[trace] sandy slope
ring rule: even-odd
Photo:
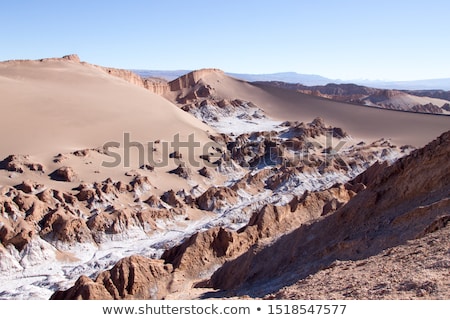
[[[178,167],[172,158],[166,166],[153,169],[138,169],[136,148],[132,148],[130,167],[125,167],[123,161],[119,166],[108,168],[101,164],[115,159],[95,150],[109,141],[115,141],[124,146],[124,133],[130,133],[130,140],[144,144],[157,140],[162,142],[152,146],[157,150],[152,152],[156,162],[163,158],[163,143],[169,142],[168,152],[172,152],[170,145],[176,134],[180,134],[180,141],[187,141],[188,135],[195,134],[195,140],[201,146],[210,141],[207,134],[214,132],[211,128],[163,98],[146,89],[109,74],[99,67],[80,62],[77,58],[45,59],[41,61],[16,61],[0,62],[0,111],[2,122],[0,129],[0,190],[8,194],[9,187],[28,181],[37,188],[30,191],[30,197],[37,200],[36,195],[47,191],[50,195],[62,192],[73,194],[77,193],[73,188],[85,184],[92,187],[92,183],[100,183],[108,178],[115,182],[129,183],[140,173],[148,183],[136,187],[136,192],[125,191],[118,196],[110,195],[89,207],[84,207],[76,201],[74,213],[67,221],[71,221],[79,215],[85,218],[111,209],[114,203],[119,209],[141,207],[136,201],[140,196],[145,201],[151,194],[157,198],[169,189],[192,189],[192,182],[168,172]],[[59,260],[60,250],[42,238],[39,233],[45,227],[34,222],[30,224],[30,241],[22,252],[25,258],[12,257],[6,250],[17,250],[2,240],[0,244],[0,277],[3,283],[0,295],[4,298],[45,298],[49,293],[49,287],[69,278],[77,271],[71,270],[66,273],[67,267],[77,269],[92,259],[114,264],[120,255],[129,255],[131,250],[154,252],[150,246],[167,241],[166,236],[181,237],[192,228],[196,228],[209,215],[192,208],[183,218],[176,217],[170,221],[157,221],[152,234],[142,233],[142,229],[124,226],[125,231],[118,235],[120,240],[115,246],[113,241],[106,241],[101,249],[95,244],[74,243],[68,244],[67,251],[61,254],[76,257],[77,261]],[[0,203],[0,228],[3,235],[16,228],[8,223],[20,219]],[[72,168],[75,174],[72,181],[57,181],[51,178],[51,173],[64,166]],[[18,167],[26,163],[23,170],[3,170],[4,160],[9,155],[16,155]],[[199,180],[194,184],[202,186],[202,180],[195,169],[191,175]],[[200,146],[196,151],[196,160],[204,152]],[[39,170],[28,169],[28,163],[36,164]],[[44,209],[41,213],[51,215],[57,211]],[[188,215],[192,221],[190,225],[183,220]],[[123,156],[123,148],[113,150]],[[180,219],[180,230],[174,230]],[[29,265],[18,266],[23,262],[30,261]],[[70,210],[65,207],[64,214],[70,214]],[[111,250],[103,256],[102,249]],[[105,205],[105,201],[109,201],[110,209]],[[187,158],[184,148],[181,153]],[[146,243],[140,245],[138,239]],[[79,230],[73,234],[81,235]],[[145,148],[146,163],[148,156]]]
[[[331,124],[345,128],[347,132],[356,138],[371,141],[382,137],[390,139],[396,143],[401,144],[410,144],[416,147],[421,147],[434,138],[450,128],[450,118],[443,116],[420,114],[372,108],[361,107],[361,106],[330,101],[308,96],[294,92],[288,93],[284,90],[272,89],[267,88],[274,96],[271,108],[266,112],[282,116],[286,116],[310,119],[316,116],[320,116],[328,120]]]
[[[73,60],[61,58],[38,61],[9,61],[0,63],[0,109],[2,120],[1,128],[0,161],[10,154],[29,155],[32,162],[42,164],[45,168],[45,174],[28,172],[26,178],[53,188],[60,189],[73,188],[83,181],[89,182],[102,181],[107,178],[118,180],[125,180],[124,172],[138,168],[137,148],[131,147],[130,166],[124,167],[124,133],[129,133],[130,141],[144,144],[144,162],[148,163],[147,143],[157,140],[169,142],[168,154],[173,150],[170,146],[175,134],[180,134],[180,141],[187,141],[189,135],[193,134],[202,147],[208,140],[208,133],[214,130],[160,96],[117,77],[110,75],[99,67]],[[166,167],[157,168],[151,175],[153,184],[165,191],[176,185],[187,188],[186,181],[167,172],[178,167],[171,161]],[[98,148],[111,141],[120,142],[120,148],[112,150],[121,156],[122,162],[117,168],[106,168],[101,162],[114,162],[113,157],[91,151],[87,157],[77,157],[70,154],[76,150]],[[73,183],[57,182],[49,179],[47,175],[63,165],[72,167],[77,174],[77,178]],[[2,170],[0,174],[0,185],[14,185],[22,182],[24,176]],[[154,155],[155,161],[159,161],[164,157],[161,143]],[[66,159],[61,163],[54,163],[53,158],[61,152]],[[195,151],[197,157],[204,152],[200,146]]]
[[[203,141],[207,140],[205,131],[211,129],[180,110],[164,99],[144,89],[128,83],[89,65],[67,60],[47,60],[45,61],[14,61],[0,63],[0,87],[2,122],[0,129],[2,140],[0,148],[0,157],[4,158],[7,154],[30,154],[55,153],[102,146],[106,141],[123,141],[123,132],[129,132],[133,141],[147,142],[158,139],[170,140],[176,132],[184,136],[194,133]]]
[[[395,143],[404,144],[409,144],[419,147],[424,145],[434,138],[450,128],[450,118],[443,116],[410,113],[372,108],[365,108],[360,106],[330,101],[293,92],[281,89],[262,87],[266,93],[270,93],[272,97],[267,104],[266,111],[269,115],[286,118],[287,117],[296,118],[309,120],[317,116],[323,117],[333,125],[345,128],[349,134],[361,139],[374,140],[381,138],[391,138]],[[259,104],[264,103],[264,99]]]
[[[240,99],[253,102],[265,111],[267,115],[275,119],[284,120],[296,120],[309,122],[317,117],[321,117],[331,125],[343,128],[356,139],[361,139],[372,141],[383,137],[392,139],[397,144],[409,144],[420,147],[450,128],[450,117],[385,110],[337,102],[266,85],[256,85],[240,80],[229,77],[222,72],[210,72],[202,75],[201,80],[213,88],[216,95],[224,98],[235,99]]]

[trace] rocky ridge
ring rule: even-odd
[[[137,74],[129,70],[123,69],[113,68],[96,65],[81,61],[77,54],[71,54],[58,58],[46,58],[38,60],[38,62],[57,61],[68,61],[81,64],[99,69],[112,76],[120,78],[130,83],[149,90],[158,95],[163,95],[169,91],[170,91],[170,87],[167,81],[163,79],[157,78],[143,78]],[[25,62],[29,60],[14,60],[10,62]]]
[[[365,189],[332,214],[312,224],[299,228],[270,245],[257,248],[226,264],[211,277],[212,287],[224,289],[240,289],[259,295],[269,287],[273,290],[282,283],[288,283],[305,277],[327,267],[336,260],[359,260],[378,254],[383,250],[402,244],[406,241],[422,237],[445,226],[449,219],[450,191],[448,162],[443,163],[450,150],[450,131],[428,145],[399,160],[390,166],[375,165],[359,176],[352,182],[368,181]],[[274,263],[262,263],[269,255]],[[289,247],[294,250],[282,250]]]
[[[327,127],[320,118],[309,124],[297,123],[284,124],[284,130],[278,133],[260,132],[240,135],[234,139],[224,135],[213,137],[221,148],[214,156],[207,155],[203,157],[209,169],[210,179],[224,170],[238,170],[240,176],[227,186],[212,186],[202,191],[169,190],[158,197],[149,177],[136,172],[129,183],[108,179],[93,183],[81,183],[72,191],[59,191],[31,181],[25,181],[17,186],[4,188],[2,192],[2,225],[0,229],[1,240],[4,245],[13,244],[19,252],[33,237],[38,235],[52,242],[86,242],[101,243],[111,235],[120,234],[131,228],[138,228],[144,233],[157,229],[155,219],[171,219],[176,215],[187,215],[190,207],[227,215],[231,221],[239,217],[244,221],[250,218],[251,212],[286,195],[285,204],[293,198],[287,195],[297,187],[301,191],[323,188],[328,182],[327,176],[338,174],[349,179],[375,161],[397,152],[397,156],[407,151],[396,148],[387,141],[381,140],[370,145],[352,146],[338,155],[332,154],[319,142],[314,143],[313,138],[324,138],[327,134],[334,135],[338,142],[345,134],[341,129]],[[23,174],[25,170],[36,171],[46,174],[44,166],[33,162],[29,156],[10,155],[2,161],[0,169]],[[75,182],[83,180],[72,168],[62,165],[48,176],[52,179],[63,182]],[[189,169],[180,166],[170,172],[190,180]],[[308,175],[317,179],[317,185],[298,185],[298,181]],[[249,199],[263,191],[272,196],[258,203]],[[92,150],[74,152],[75,156],[86,157]],[[68,157],[60,154],[53,159],[58,164]],[[135,202],[124,208],[120,204],[124,202]],[[246,170],[251,170],[246,174],[241,174]],[[242,216],[243,209],[247,214]]]
[[[199,287],[222,289],[220,296],[239,295],[243,294],[258,297],[277,290],[287,283],[291,283],[327,268],[333,268],[333,261],[359,260],[374,256],[385,250],[402,244],[409,240],[422,237],[444,227],[449,220],[449,168],[440,161],[450,152],[450,131],[422,149],[416,151],[392,164],[376,164],[347,184],[334,186],[324,191],[306,192],[301,196],[296,196],[289,204],[282,206],[268,205],[254,214],[247,224],[239,230],[231,231],[221,228],[216,228],[194,234],[181,244],[166,251],[161,257],[178,285],[168,288],[172,295],[180,290],[181,282]],[[89,291],[92,280],[79,279],[76,286],[64,292],[58,292],[53,297],[83,298],[82,292]],[[95,285],[102,283],[103,275],[94,280]],[[136,294],[132,298],[141,298],[142,294]]]
[[[432,232],[421,238],[410,240],[398,246],[384,250],[376,255],[365,259],[354,261],[350,260],[344,261],[337,260],[328,267],[272,294],[267,295],[263,299],[320,300],[342,300],[349,299],[353,300],[382,299],[405,300],[413,299],[438,300],[449,300],[448,288],[450,284],[448,274],[450,263],[449,247],[450,229],[447,222],[447,227]]]

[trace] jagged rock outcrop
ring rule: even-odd
[[[286,266],[301,268],[297,261],[312,261],[303,272],[315,272],[337,258],[350,258],[362,256],[370,242],[364,236],[361,241],[353,232],[358,235],[371,234],[369,224],[374,220],[384,222],[386,217],[379,218],[375,215],[364,215],[364,213],[385,209],[376,207],[371,188],[382,185],[388,180],[380,180],[379,175],[386,176],[386,170],[392,170],[390,166],[383,164],[375,164],[370,170],[345,184],[337,184],[326,190],[311,192],[305,192],[300,196],[296,194],[288,204],[278,206],[269,204],[254,212],[246,226],[237,231],[231,231],[219,227],[195,233],[180,244],[164,252],[162,259],[174,268],[173,273],[178,282],[197,282],[196,287],[213,287],[223,289],[241,288],[239,284],[254,284],[253,279],[265,281],[275,274],[278,278],[289,273]],[[210,206],[212,199],[221,195],[221,189],[212,188],[197,199],[197,205],[201,204],[204,209],[218,210]],[[183,200],[179,199],[178,193],[171,191],[165,194],[162,200],[173,206],[181,205]],[[254,179],[266,181],[255,188],[263,188],[267,187],[267,178],[271,176],[272,168],[259,171],[260,176]],[[374,148],[374,145],[360,144],[358,151]],[[225,190],[234,197],[236,192],[232,187]],[[386,141],[378,141],[376,146],[389,145]],[[252,181],[252,175],[243,177],[242,181]],[[356,241],[347,239],[348,234],[355,237]],[[371,239],[375,239],[380,232],[376,231]],[[406,169],[403,164],[395,164],[399,168]],[[432,220],[428,225],[439,225]],[[305,258],[306,253],[315,259],[311,258]],[[211,279],[206,278],[213,272]],[[302,259],[296,259],[301,253]],[[417,164],[410,164],[415,169]],[[280,283],[287,283],[284,278]],[[418,158],[414,154],[409,157]],[[400,184],[399,180],[392,184]],[[397,188],[396,192],[400,192],[401,188]],[[286,248],[294,248],[287,252]],[[321,123],[317,120],[315,126]],[[383,228],[379,225],[377,231]]]
[[[35,182],[29,180],[25,180],[20,184],[14,187],[18,190],[20,190],[24,192],[25,193],[32,193],[44,187],[44,186]]]
[[[122,79],[132,84],[145,88],[154,93],[159,95],[163,95],[169,91],[170,87],[168,83],[164,79],[148,78],[144,79],[135,73],[131,71],[123,69],[107,68],[105,67],[95,66],[101,69],[105,72],[111,75]]]
[[[78,55],[76,54],[68,54],[70,55],[66,55],[62,57],[62,59],[70,61],[75,61],[73,62],[79,63],[80,61],[80,59]]]
[[[209,117],[208,121],[214,121],[214,113],[218,112],[222,114],[226,113],[230,113],[231,109],[240,108],[247,103],[238,99],[224,99],[216,90],[215,85],[226,77],[224,71],[217,69],[199,69],[191,72],[169,82],[170,89],[171,93],[164,95],[170,100],[179,105],[183,110],[194,114],[198,117],[202,114],[206,117]],[[211,108],[218,108],[214,110],[207,110]],[[242,102],[238,105],[238,101]],[[219,110],[223,108],[225,110]]]
[[[198,278],[199,274],[205,272],[209,269],[219,265],[224,262],[226,258],[230,258],[236,254],[242,252],[242,246],[240,245],[239,236],[235,233],[219,227],[210,229],[204,232],[196,233],[187,239],[181,244],[165,251],[161,258],[167,263],[170,263],[175,269],[183,272],[190,277],[194,278]]]
[[[85,201],[92,202],[98,195],[95,189],[92,187],[86,184],[82,184],[76,188],[80,191],[79,192],[76,196],[79,201]]]
[[[157,78],[144,78],[142,79],[144,88],[145,88],[156,94],[163,96],[164,95],[170,91],[170,87],[167,81]]]
[[[429,104],[417,105],[414,106],[410,109],[415,112],[428,113],[437,114],[441,114],[443,113],[443,109],[431,103],[427,103]]]
[[[39,59],[38,61],[42,62],[53,61],[70,61],[76,63],[80,63],[80,59],[78,55],[76,54],[68,54],[70,55],[66,55],[60,58],[47,58]],[[19,62],[23,61],[24,62],[29,60],[13,60]]]
[[[367,188],[361,191],[333,214],[327,216],[314,223],[302,226],[293,232],[282,237],[272,245],[255,247],[235,260],[226,263],[210,278],[212,286],[223,290],[241,288],[243,293],[251,285],[253,294],[260,288],[259,294],[264,294],[265,289],[258,285],[264,283],[264,287],[274,291],[277,286],[301,279],[326,267],[336,260],[363,259],[376,254],[387,248],[396,246],[408,240],[423,236],[444,220],[449,218],[450,202],[450,163],[446,160],[450,151],[450,131],[423,148],[415,151],[391,165],[384,168],[377,167],[379,173],[376,178],[368,182]],[[365,182],[364,173],[357,180]]]
[[[13,245],[19,251],[23,249],[32,239],[35,236],[38,229],[37,223],[45,214],[49,210],[49,206],[39,200],[37,196],[25,193],[14,188],[11,187],[2,189],[0,193],[0,240],[5,246],[9,244]]]
[[[94,239],[97,243],[105,242],[103,240],[109,236],[126,234],[130,229],[137,228],[145,232],[157,229],[155,219],[164,216],[157,209],[151,210],[152,209],[144,210],[122,209],[114,209],[111,211],[104,211],[94,215],[88,219],[87,224]],[[160,210],[166,213],[166,217],[170,216],[166,210]]]
[[[187,274],[194,279],[209,270],[214,269],[219,265],[246,251],[257,243],[266,239],[272,239],[322,215],[324,206],[334,199],[344,202],[356,193],[346,191],[345,187],[341,185],[331,190],[307,194],[300,198],[295,198],[288,204],[284,206],[267,205],[253,215],[247,225],[237,232],[219,228],[215,228],[202,232],[196,233],[179,245],[165,251],[162,257],[165,261],[173,265],[176,270]],[[203,285],[210,286],[209,282],[205,282]]]
[[[26,169],[39,172],[44,172],[44,167],[42,164],[33,162],[30,157],[31,156],[25,155],[10,155],[4,159],[0,163],[0,170],[14,171],[19,173],[23,173]]]
[[[140,175],[136,175],[130,183],[131,189],[133,191],[146,191],[151,190],[152,186],[149,178],[146,176]]]
[[[115,182],[109,178],[101,182],[91,184],[83,183],[69,192],[51,189],[27,179],[15,187],[5,187],[0,189],[0,242],[6,246],[12,245],[20,252],[35,238],[40,237],[57,247],[62,247],[76,243],[101,243],[116,236],[121,237],[127,237],[127,232],[132,230],[144,233],[157,230],[156,219],[173,219],[175,214],[183,214],[182,210],[167,209],[159,200],[153,203],[141,201],[140,196],[150,191],[152,187],[147,176],[136,175],[128,184],[121,181]],[[51,176],[62,181],[71,180],[72,172],[67,166],[60,171],[56,170]],[[122,202],[139,203],[135,206],[123,207]],[[57,171],[59,176],[54,176]]]
[[[182,208],[185,206],[184,205],[181,199],[179,198],[174,190],[170,190],[165,192],[164,193],[161,197],[161,200],[168,204],[169,205],[175,208]]]
[[[335,163],[341,160],[335,156],[340,150],[339,141],[345,139],[348,135],[342,128],[327,126],[322,118],[316,118],[310,123],[287,122],[281,125],[287,128],[280,132],[254,132],[250,134],[245,133],[238,136],[233,140],[226,142],[227,151],[221,158],[227,161],[231,159],[243,167],[258,168],[263,168],[267,166],[281,165],[287,167],[298,167],[302,165],[306,165],[319,168],[322,164],[332,168],[347,171],[346,165]],[[324,156],[318,156],[317,151],[321,152]],[[344,140],[340,145],[346,145]],[[299,157],[299,152],[303,153]]]
[[[202,176],[206,178],[210,178],[212,177],[212,173],[207,169],[209,168],[203,167],[202,168],[198,170],[198,173]]]
[[[85,220],[62,208],[56,210],[49,213],[40,221],[41,226],[40,236],[44,239],[46,239],[51,242],[60,241],[58,242],[73,243],[85,243],[92,242],[93,240],[91,232],[86,224]]]
[[[341,128],[335,127],[331,127],[327,126],[322,118],[319,117],[314,119],[311,123],[306,124],[302,122],[303,123],[293,123],[287,127],[291,128],[285,133],[286,136],[300,138],[315,138],[321,136],[325,136],[330,133],[332,137],[341,139],[348,136],[346,132]]]
[[[64,166],[60,168],[59,168],[50,174],[50,177],[54,180],[66,182],[72,182],[76,180],[77,176],[73,168],[65,166]]]
[[[225,206],[231,205],[236,203],[238,196],[237,192],[227,187],[211,187],[199,197],[196,200],[198,207],[203,210],[212,211],[219,210]]]
[[[249,172],[237,182],[231,186],[231,189],[237,192],[239,190],[244,190],[251,194],[256,194],[259,192],[263,191],[266,185],[265,182],[276,173],[279,169],[266,168],[261,170],[256,173]]]
[[[209,281],[199,281],[212,272],[225,262],[230,260],[244,253],[258,243],[277,238],[284,233],[288,232],[305,223],[322,215],[326,205],[335,199],[344,202],[357,193],[348,190],[353,187],[352,183],[346,186],[340,185],[329,190],[305,194],[300,198],[295,198],[288,204],[284,206],[277,206],[269,205],[254,214],[247,225],[237,232],[218,227],[212,228],[202,232],[197,232],[185,240],[179,245],[165,251],[161,257],[168,266],[173,266],[172,275],[183,282],[190,281],[197,282],[196,287],[211,286]],[[90,298],[105,297],[103,286],[99,284],[99,277],[94,281],[82,276],[74,286],[63,293],[58,293],[53,296],[59,299]],[[167,193],[167,197],[172,199],[167,201],[173,204],[178,201],[176,193],[172,191]],[[161,298],[177,289],[164,289],[156,294]],[[124,298],[140,298],[138,296],[129,296]],[[218,190],[211,190],[212,195]],[[117,294],[113,297],[123,298]],[[227,191],[234,193],[233,189]]]
[[[196,102],[198,104],[199,99],[205,98],[205,100],[201,100],[201,105],[204,106],[208,101],[207,97],[208,99],[213,93],[213,89],[212,87],[208,85],[198,84],[193,90],[189,91],[184,95],[182,95],[177,98],[177,102],[181,104],[185,104],[183,107],[184,112],[189,110],[189,105],[186,105],[188,103],[192,103]]]
[[[157,196],[153,195],[152,194],[149,198],[144,201],[144,203],[148,204],[150,207],[155,208],[163,208],[163,206],[162,202]]]
[[[22,219],[11,225],[3,225],[0,229],[0,240],[5,246],[9,245],[13,245],[20,252],[28,243],[30,243],[35,233],[33,226],[27,223]]]
[[[138,256],[130,256],[119,261],[111,270],[100,273],[95,281],[85,276],[80,277],[75,284],[75,286],[65,291],[58,291],[52,295],[51,300],[95,300],[128,299],[161,299],[165,294],[172,278],[171,274],[172,268],[170,264],[166,264],[161,260],[154,260]]]
[[[177,168],[174,169],[169,171],[169,173],[174,174],[184,179],[188,179],[189,178],[191,174],[191,170],[185,165],[184,164],[180,164]]]
[[[254,213],[248,223],[246,229],[255,226],[259,238],[268,238],[278,234],[282,234],[290,231],[294,228],[310,221],[317,219],[322,216],[333,212],[339,207],[348,202],[357,193],[349,190],[353,185],[350,183],[346,185],[337,185],[324,191],[312,192],[306,192],[301,196],[294,196],[292,200],[286,206],[278,206],[270,204],[265,206],[259,211]]]
[[[170,82],[169,81],[170,90],[173,91],[177,91],[191,87],[195,86],[198,82],[198,81],[202,79],[206,76],[212,73],[220,74],[224,74],[223,70],[217,69],[202,69],[194,71],[193,71]]]

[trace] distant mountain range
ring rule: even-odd
[[[383,89],[414,90],[429,90],[433,89],[450,90],[450,78],[432,79],[408,81],[394,81],[366,80],[362,79],[348,80],[330,79],[319,75],[305,74],[301,74],[294,72],[279,72],[281,73],[261,74],[253,74],[227,73],[229,76],[251,82],[258,81],[280,81],[288,83],[300,83],[307,86],[325,85],[331,83],[341,84],[346,83],[351,83]],[[131,70],[143,77],[153,77],[162,78],[171,81],[193,70],[174,70],[170,71],[162,70]]]
[[[300,83],[307,86],[318,85],[325,85],[329,83],[335,83],[339,80],[334,80],[323,77],[318,75],[302,74],[297,73],[293,72],[280,72],[282,73],[262,74],[248,74],[226,73],[230,76],[247,81],[251,82],[262,81],[280,81],[288,83]]]
[[[439,79],[418,80],[410,81],[379,81],[363,80],[359,80],[351,81],[357,84],[384,89],[410,90],[450,90],[450,78],[443,78]]]
[[[168,81],[171,81],[179,77],[192,71],[193,70],[171,70],[173,71],[167,70],[142,70],[132,69],[134,70],[130,70],[135,73],[144,78],[161,78]]]

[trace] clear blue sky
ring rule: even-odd
[[[229,72],[248,73],[268,73],[290,71],[309,74],[317,74],[336,79],[363,79],[406,80],[450,77],[450,1],[443,0],[411,1],[380,0],[374,1],[333,0],[263,1],[246,0],[212,1],[161,1],[114,1],[61,1],[1,0],[0,5],[0,60],[54,57],[77,52],[82,60],[101,65],[123,68],[170,70],[215,67]]]

